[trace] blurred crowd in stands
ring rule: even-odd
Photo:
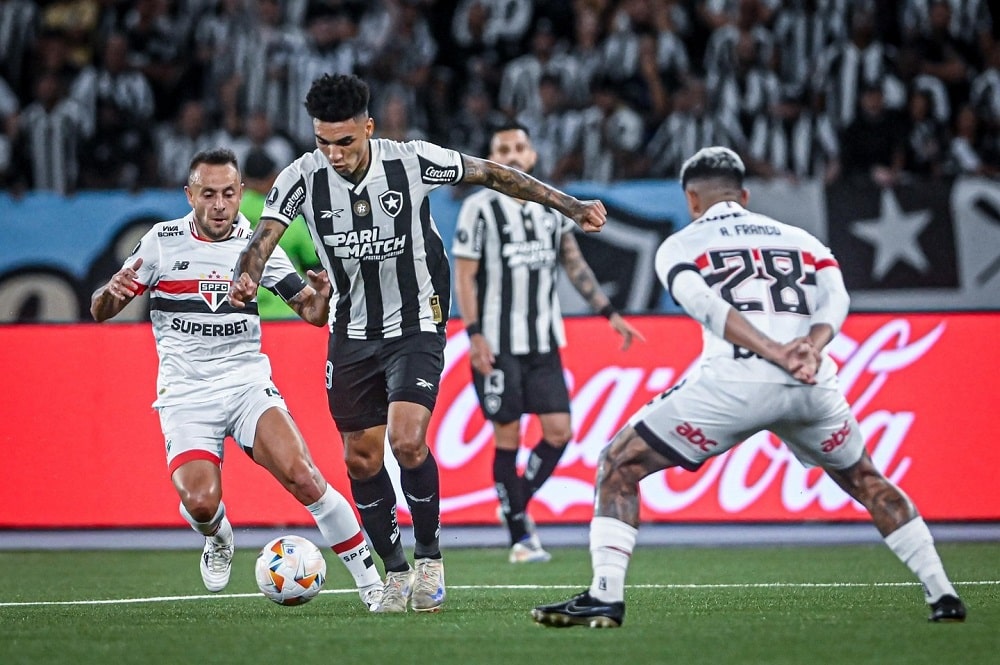
[[[529,127],[540,156],[535,175],[552,182],[676,177],[681,161],[702,145],[723,144],[738,150],[756,177],[789,179],[866,177],[888,187],[915,178],[945,178],[961,174],[1000,175],[1000,39],[988,0],[347,0],[0,0],[0,188],[10,191],[175,187],[185,183],[189,159],[199,148],[230,145],[241,158],[261,150],[280,168],[314,146],[311,122],[302,103],[312,80],[333,71],[357,73],[370,83],[377,136],[403,140],[424,138],[473,155],[484,155],[491,125],[512,117]]]

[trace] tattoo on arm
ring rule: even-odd
[[[463,182],[482,185],[517,199],[534,201],[557,210],[572,218],[577,203],[576,199],[522,172],[488,160],[462,155],[465,173]]]
[[[574,287],[595,311],[599,310],[610,302],[600,287],[596,277],[585,259],[573,234],[570,232],[563,235],[560,244],[560,259],[567,276]]]
[[[253,235],[249,243],[239,256],[235,270],[234,278],[245,272],[250,276],[253,281],[259,283],[267,260],[271,256],[281,237],[281,232],[274,227],[276,223],[269,223],[262,221]]]

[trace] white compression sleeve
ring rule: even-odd
[[[671,294],[690,316],[704,325],[720,338],[724,338],[726,322],[731,305],[718,295],[704,280],[701,275],[691,270],[685,270],[678,273],[673,279],[671,286]]]

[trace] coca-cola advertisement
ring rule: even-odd
[[[184,526],[167,472],[158,418],[153,408],[157,362],[149,324],[76,325],[0,327],[0,358],[11,389],[2,401],[4,480],[0,485],[0,528],[133,527]],[[998,313],[852,315],[828,348],[876,465],[906,491],[928,520],[1000,520],[1000,492],[993,477],[1000,464],[993,411],[999,390]],[[684,316],[630,317],[647,339],[624,352],[604,318],[575,318],[567,321],[568,347],[562,352],[570,393],[574,436],[554,474],[529,507],[537,522],[585,523],[591,517],[595,469],[600,452],[635,410],[695,369],[701,343],[701,327]],[[867,514],[817,469],[803,467],[774,436],[761,432],[726,454],[712,459],[695,473],[673,468],[642,481],[641,516],[647,522],[708,522],[843,521],[867,519]],[[446,364],[428,438],[440,470],[443,524],[495,524],[491,428],[481,413],[471,384],[467,337],[458,322],[450,325]],[[323,474],[345,495],[349,495],[340,439],[328,414],[324,386],[325,330],[294,322],[264,325],[264,350],[270,355],[274,377]],[[236,446],[228,444],[223,471],[226,508],[236,525],[312,525],[309,513]],[[525,417],[523,442],[532,446],[541,436],[535,417]],[[409,522],[400,494],[400,522]]]

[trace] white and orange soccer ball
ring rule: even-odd
[[[286,535],[275,539],[264,546],[257,558],[255,568],[255,576],[259,588],[265,597],[278,604],[288,606],[304,604],[319,594],[324,584],[326,576],[326,561],[320,549],[308,539],[294,535]]]

